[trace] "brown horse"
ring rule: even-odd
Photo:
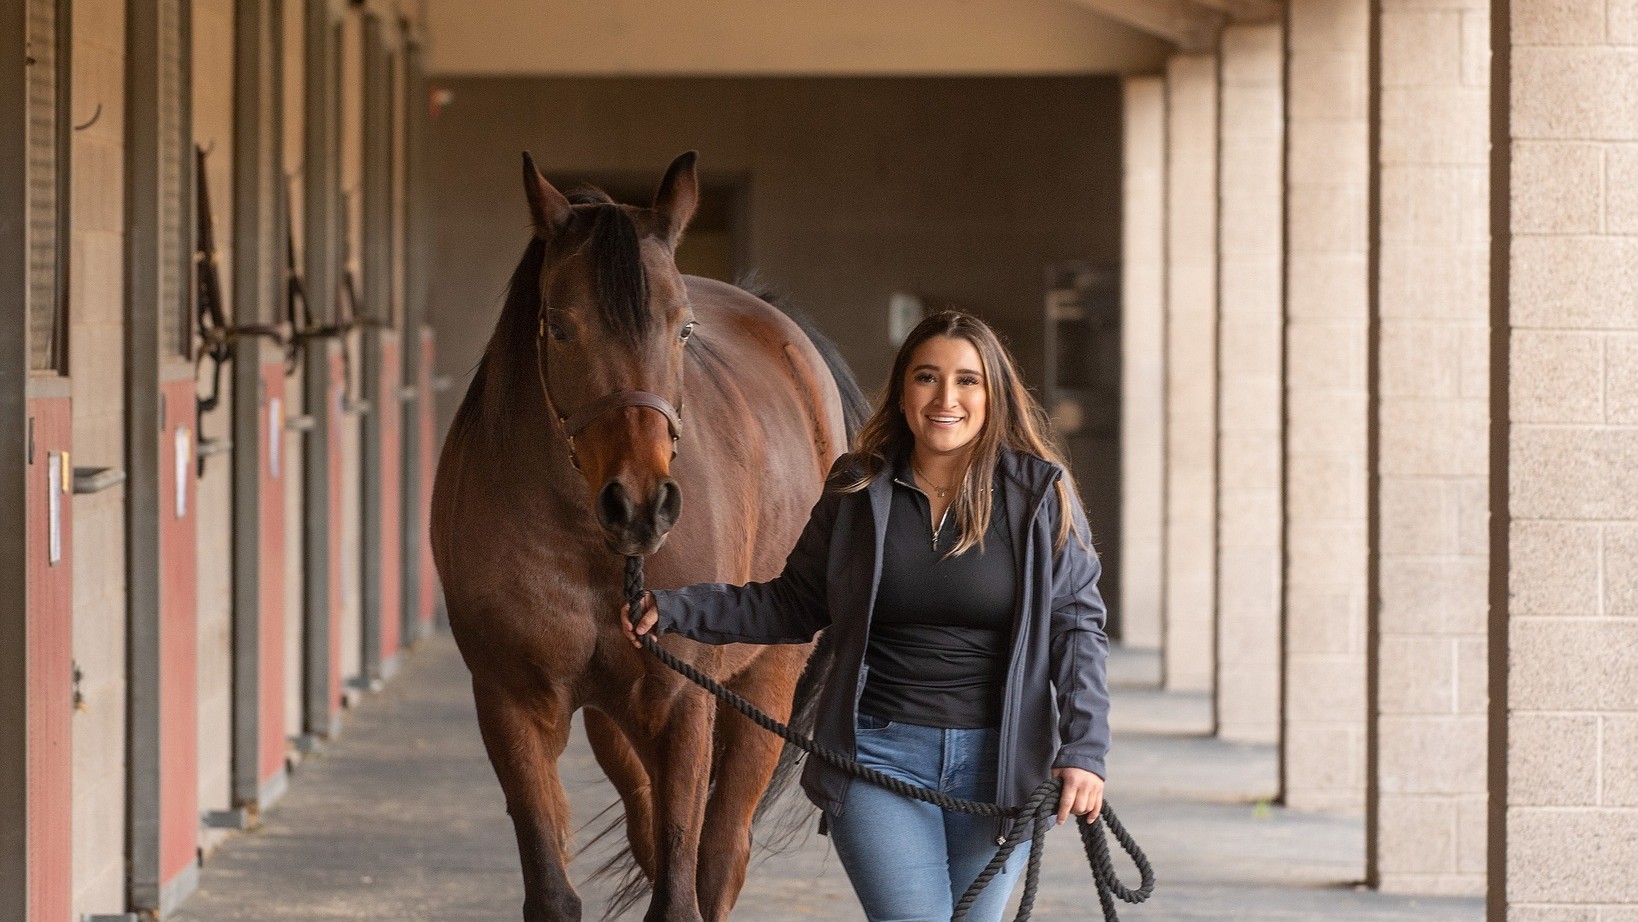
[[[699,198],[692,151],[671,164],[649,209],[617,204],[595,189],[564,197],[524,157],[524,183],[535,232],[512,279],[503,312],[446,440],[436,477],[430,530],[453,631],[471,675],[482,735],[515,828],[522,863],[526,922],[580,919],[582,907],[566,871],[569,809],[556,769],[575,710],[582,709],[591,748],[623,801],[630,851],[653,890],[646,920],[725,920],[744,881],[752,820],[782,754],[779,742],[625,642],[618,623],[624,555],[649,555],[646,578],[657,588],[699,582],[765,580],[777,574],[818,496],[826,470],[851,437],[845,416],[862,413],[863,398],[832,346],[765,302],[733,285],[679,274],[673,253]],[[817,684],[811,674],[797,687],[812,646],[709,646],[667,637],[666,646],[776,716],[787,716]]]

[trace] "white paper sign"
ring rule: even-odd
[[[191,462],[191,431],[185,427],[178,427],[175,431],[175,518],[184,519],[187,513],[189,475]]]
[[[63,466],[61,453],[51,452],[47,455],[49,527],[49,564],[54,565],[60,562],[62,555],[62,520]]]
[[[284,426],[282,403],[281,398],[273,398],[269,401],[268,416],[269,436],[268,440],[269,450],[269,466],[271,478],[278,479],[281,475],[282,443],[282,433]]]

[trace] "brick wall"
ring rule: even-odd
[[[1371,877],[1386,891],[1479,894],[1484,887],[1487,679],[1489,217],[1489,4],[1472,0],[1440,6],[1397,0],[1380,4],[1378,65],[1376,374],[1373,383],[1376,440],[1374,521],[1375,625],[1370,857]]]
[[[1214,677],[1215,542],[1216,344],[1217,340],[1216,235],[1218,60],[1215,55],[1178,55],[1168,62],[1166,78],[1167,106],[1166,219],[1167,254],[1165,560],[1165,599],[1162,667],[1165,687],[1176,691],[1210,691]]]
[[[1123,153],[1121,282],[1122,302],[1121,464],[1122,486],[1121,512],[1122,570],[1119,604],[1122,615],[1123,642],[1131,647],[1160,647],[1163,562],[1165,371],[1165,293],[1164,289],[1165,227],[1165,84],[1161,76],[1128,77],[1123,84]]]
[[[1222,39],[1218,265],[1219,296],[1217,530],[1217,726],[1223,739],[1273,744],[1279,739],[1281,524],[1283,175],[1283,27],[1270,24],[1228,28]]]
[[[1506,683],[1506,882],[1507,918],[1519,922],[1577,922],[1630,919],[1638,896],[1638,632],[1638,469],[1631,461],[1638,449],[1638,156],[1638,11],[1631,3],[1574,0],[1556,4],[1512,3],[1510,115],[1510,303],[1508,486],[1508,675]]]
[[[1289,11],[1286,268],[1286,449],[1285,694],[1282,781],[1285,803],[1298,808],[1357,810],[1363,806],[1365,776],[1366,431],[1368,3],[1364,0],[1291,0]]]

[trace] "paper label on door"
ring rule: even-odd
[[[186,517],[188,505],[188,484],[190,480],[191,460],[191,434],[189,428],[179,426],[175,431],[175,516],[178,520]]]
[[[61,453],[49,452],[47,458],[48,491],[49,547],[48,562],[52,565],[59,563],[62,556],[62,498],[64,484],[62,458]]]
[[[281,398],[273,398],[269,401],[268,414],[268,424],[269,468],[271,477],[277,479],[281,477],[282,444],[282,433],[284,426],[282,402]]]

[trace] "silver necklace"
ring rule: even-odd
[[[914,471],[922,480],[922,481],[934,491],[940,499],[944,498],[954,485],[941,486],[935,483],[912,461],[912,467]]]

